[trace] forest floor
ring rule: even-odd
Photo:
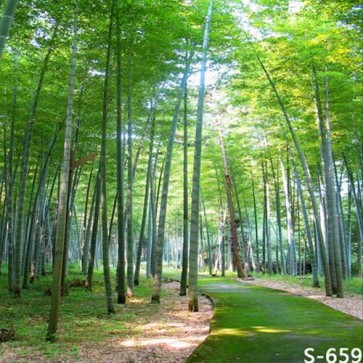
[[[71,363],[75,362],[90,363],[183,363],[187,358],[202,342],[209,334],[210,324],[213,314],[213,305],[207,297],[201,296],[199,300],[199,312],[188,312],[188,297],[179,295],[179,282],[166,282],[161,285],[163,291],[160,304],[150,304],[149,294],[146,298],[140,294],[145,291],[145,286],[139,287],[138,296],[134,298],[130,298],[125,306],[117,306],[117,315],[108,317],[98,311],[97,317],[93,318],[92,307],[94,300],[88,292],[89,312],[82,309],[87,300],[74,300],[79,294],[78,299],[85,294],[78,289],[70,292],[61,308],[64,318],[60,324],[58,341],[54,343],[45,343],[46,311],[43,307],[43,302],[39,300],[26,308],[26,314],[31,318],[25,317],[23,322],[15,323],[16,329],[16,339],[0,344],[0,363],[37,363],[54,362]],[[1,309],[7,307],[7,303],[0,300],[0,329],[7,319],[6,314],[2,313]],[[98,306],[103,298],[103,294],[94,291],[93,295],[98,295]],[[75,311],[75,315],[68,316],[70,310]],[[33,328],[27,330],[20,324]],[[29,337],[32,331],[33,337]]]
[[[195,313],[188,311],[188,301],[186,296],[179,296],[180,283],[176,282],[168,282],[163,284],[162,288],[170,293],[162,299],[160,309],[157,316],[150,316],[147,322],[141,326],[137,327],[137,334],[131,334],[127,336],[120,336],[116,333],[106,344],[104,343],[96,349],[93,343],[83,346],[79,356],[82,362],[119,363],[178,363],[185,362],[190,355],[204,340],[209,335],[210,327],[210,321],[213,315],[213,305],[207,297],[201,296],[199,300],[199,311]]]
[[[210,299],[200,295],[198,313],[189,313],[187,297],[179,295],[179,282],[165,282],[162,287],[163,293],[160,305],[150,304],[148,294],[141,296],[146,287],[140,287],[139,296],[129,300],[127,305],[119,309],[115,317],[108,318],[97,311],[97,318],[92,321],[92,303],[97,304],[97,310],[103,293],[100,285],[100,292],[94,291],[94,299],[80,290],[76,290],[67,297],[64,309],[68,315],[68,310],[73,312],[76,304],[83,307],[83,298],[88,300],[84,311],[65,317],[68,323],[60,324],[60,341],[54,344],[44,343],[44,333],[46,325],[47,301],[39,295],[33,311],[29,312],[29,306],[23,309],[31,318],[24,325],[32,327],[33,337],[31,341],[27,340],[28,331],[20,329],[15,340],[0,344],[0,363],[43,362],[126,363],[183,363],[209,335],[213,316],[217,311]],[[255,285],[286,291],[292,294],[311,298],[360,319],[363,314],[362,295],[349,294],[343,299],[324,297],[324,289],[313,289],[291,281],[278,281],[271,278],[264,277],[249,281],[228,278],[229,282],[244,290],[253,290]],[[210,283],[218,282],[219,278],[209,278],[201,277],[201,291],[208,293],[203,284],[204,279]],[[7,308],[0,300],[0,322],[1,320],[1,308]],[[226,286],[225,296],[231,292]],[[220,303],[218,296],[215,301],[218,307]],[[90,308],[90,312],[86,311],[86,306]],[[12,303],[9,299],[9,308]]]

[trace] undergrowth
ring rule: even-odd
[[[137,326],[144,324],[148,317],[158,312],[159,306],[154,304],[150,304],[151,288],[151,279],[142,278],[139,286],[135,287],[135,297],[128,300],[127,305],[119,305],[114,301],[117,314],[107,314],[102,271],[95,271],[92,291],[87,290],[84,286],[70,287],[67,295],[62,297],[58,330],[58,338],[56,342],[50,343],[45,340],[47,330],[51,297],[46,295],[45,291],[50,288],[52,279],[51,275],[44,276],[34,281],[27,290],[23,290],[20,298],[15,299],[7,292],[7,274],[0,275],[0,329],[15,329],[15,339],[0,344],[0,361],[5,348],[10,348],[14,355],[14,363],[20,360],[27,361],[36,361],[38,357],[42,358],[46,357],[47,361],[59,361],[60,356],[65,359],[75,361],[83,344],[101,344],[115,334],[121,335],[138,334]],[[74,269],[70,269],[67,278],[67,284],[81,281],[85,278],[80,272]],[[113,288],[115,291],[115,279],[113,271]]]

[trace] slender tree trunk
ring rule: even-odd
[[[155,204],[155,216],[158,217],[159,217],[160,213],[159,212],[159,205],[161,197],[162,187],[162,183],[165,169],[166,161],[166,156],[168,155],[164,155],[164,156],[161,168],[159,175],[157,189],[156,187]]]
[[[60,183],[59,183],[62,164],[62,161],[60,161],[57,166],[56,171],[54,174],[51,186],[48,194],[47,217],[49,226],[48,227],[49,230],[48,235],[48,254],[50,257],[52,265],[54,265],[54,255],[56,235],[57,215],[57,207],[54,211],[51,216],[50,208],[51,210],[50,204],[53,199],[53,195],[55,188],[57,182],[59,189]],[[59,198],[59,191],[58,193],[58,200]]]
[[[189,221],[188,180],[188,99],[187,84],[185,88],[184,99],[183,128],[184,133],[183,144],[183,236],[182,259],[182,270],[181,277],[180,290],[179,294],[184,297],[187,293],[187,285],[188,263],[189,236]]]
[[[58,323],[60,302],[61,290],[62,270],[64,247],[66,235],[66,226],[68,195],[69,190],[68,186],[70,170],[71,149],[72,129],[72,120],[74,97],[76,70],[76,62],[78,39],[78,4],[76,3],[74,22],[74,31],[72,48],[71,67],[69,82],[65,134],[63,161],[60,182],[60,190],[58,206],[57,229],[53,274],[52,297],[47,336],[47,341],[54,341],[56,338]]]
[[[221,269],[222,277],[224,277],[225,270],[224,259],[224,229],[225,229],[224,225],[226,217],[226,213],[225,212],[226,208],[223,202],[222,192],[221,185],[219,178],[220,172],[219,174],[219,169],[216,163],[214,163],[214,167],[217,187],[218,192],[219,210],[218,233],[217,240],[217,244],[218,250],[216,251],[215,266],[214,271],[215,269],[214,275],[217,275],[218,267]]]
[[[239,278],[243,278],[247,277],[247,275],[243,265],[243,260],[241,259],[237,234],[236,218],[235,216],[233,200],[232,195],[232,183],[229,171],[227,152],[225,144],[224,137],[222,133],[221,124],[220,120],[218,120],[219,126],[220,144],[221,148],[224,167],[225,180],[227,201],[230,222],[231,242],[232,251],[233,257],[233,267],[237,269],[237,274]]]
[[[76,134],[74,140],[73,146],[71,152],[70,169],[68,186],[69,190],[68,195],[67,209],[66,226],[66,235],[64,247],[63,258],[62,281],[62,289],[64,289],[65,284],[65,280],[67,272],[67,263],[69,255],[71,229],[72,217],[72,213],[74,205],[74,202],[78,185],[79,178],[81,174],[81,168],[77,168],[82,164],[78,165],[75,161],[76,152],[78,140],[77,134],[78,132],[76,128]]]
[[[329,107],[329,93],[327,77],[325,77],[326,82],[325,86],[326,96],[325,122],[320,98],[320,94],[316,70],[313,66],[313,80],[315,99],[317,110],[317,115],[319,123],[320,134],[322,142],[322,155],[324,163],[324,168],[326,200],[327,214],[326,212],[327,232],[327,239],[329,256],[329,260],[332,285],[332,292],[337,294],[340,297],[344,297],[343,286],[343,270],[341,260],[342,253],[341,248],[339,230],[339,224],[335,184],[335,178],[333,156],[332,152]]]
[[[31,219],[30,223],[28,240],[26,248],[26,252],[24,255],[24,261],[23,288],[28,288],[29,278],[29,270],[31,263],[31,255],[33,244],[34,237],[33,228],[37,223],[42,225],[44,214],[44,201],[46,178],[50,157],[58,135],[58,132],[53,138],[50,145],[46,158],[43,164],[38,187],[36,193],[33,204],[34,208]],[[37,261],[40,253],[39,248],[40,239],[38,235],[38,238],[35,238],[36,243],[33,260]],[[38,274],[35,274],[34,278]]]
[[[283,246],[282,227],[281,220],[281,204],[280,191],[278,174],[275,171],[275,170],[272,159],[270,159],[272,172],[274,181],[275,198],[276,212],[277,223],[278,229],[278,248],[280,255],[281,267],[281,271],[284,276],[286,273],[286,266],[284,253]]]
[[[248,268],[247,273],[248,275],[251,269],[255,272],[256,267],[254,253],[254,249],[252,243],[252,238],[253,232],[249,214],[247,207],[246,201],[244,199],[244,205],[248,232],[247,251],[247,257],[246,261],[248,261]]]
[[[29,195],[29,205],[28,210],[26,214],[27,216],[27,220],[25,224],[24,243],[22,260],[21,273],[24,277],[26,255],[28,246],[29,246],[29,240],[31,248],[30,251],[32,251],[32,243],[35,237],[33,229],[34,223],[32,225],[32,218],[36,219],[37,204],[33,198],[36,187],[36,181],[37,183],[39,165],[36,165],[31,185],[31,189]],[[29,263],[27,267],[31,268],[30,267]]]
[[[252,186],[253,203],[254,213],[254,221],[255,233],[256,253],[256,268],[255,270],[259,271],[260,265],[259,245],[258,223],[258,220],[257,215],[258,215],[257,211],[256,194],[255,190],[254,179],[253,175],[251,176]]]
[[[3,142],[4,148],[4,164],[5,172],[6,198],[6,218],[7,232],[8,254],[8,289],[9,293],[14,293],[14,224],[14,186],[15,172],[13,166],[14,135],[17,106],[18,86],[18,57],[15,53],[14,66],[15,81],[13,90],[14,94],[13,98],[11,124],[10,128],[9,153],[6,152],[7,141],[6,132],[6,126],[4,129],[4,138]],[[5,245],[5,235],[4,233],[3,245],[0,251],[0,270],[1,268],[1,264],[3,252],[3,248]]]
[[[152,122],[150,138],[149,151],[149,155],[145,191],[143,209],[139,240],[137,255],[135,271],[134,278],[134,283],[137,287],[139,284],[140,273],[141,261],[141,257],[144,240],[145,229],[148,211],[149,191],[150,187],[150,183],[153,165],[153,158],[154,136],[155,123],[155,119],[153,116]]]
[[[186,62],[184,73],[179,90],[168,140],[167,150],[165,158],[164,175],[162,189],[157,238],[155,242],[155,254],[154,275],[152,296],[151,301],[156,303],[160,303],[161,280],[162,276],[162,265],[165,233],[165,229],[169,184],[171,168],[173,147],[174,145],[174,140],[178,122],[181,104],[188,77],[192,56],[190,55]]]
[[[91,184],[93,175],[93,164],[92,167],[89,178],[87,186],[86,197],[85,210],[84,215],[82,237],[82,246],[81,265],[82,273],[86,275],[87,269],[89,249],[89,241],[90,227],[94,209],[95,193],[93,193],[91,203],[89,201],[89,196],[91,188]],[[88,207],[90,203],[90,209],[88,213]]]
[[[242,214],[242,212],[240,200],[238,192],[236,182],[234,177],[232,181],[234,197],[236,202],[237,208],[238,217],[236,220],[236,224],[240,229],[241,236],[240,240],[239,245],[242,251],[243,259],[244,263],[244,267],[246,270],[246,274],[248,274],[249,267],[248,246],[246,242],[245,241],[245,237],[246,235],[244,227],[244,218]]]
[[[261,272],[266,273],[267,265],[267,250],[270,238],[270,225],[268,215],[269,217],[268,208],[268,202],[269,204],[268,196],[268,192],[265,183],[264,184],[264,194],[263,215],[263,222],[262,243],[262,265]]]
[[[205,265],[204,262],[204,239],[205,241],[204,231],[203,220],[202,215],[200,215],[200,219],[199,226],[200,230],[199,235],[200,242],[199,244],[198,257],[199,255],[198,262],[199,260],[198,266],[198,270],[204,272]]]
[[[115,1],[113,1],[110,15],[108,33],[108,41],[106,59],[106,66],[104,84],[103,106],[102,119],[102,133],[100,157],[100,163],[101,205],[102,233],[102,244],[103,268],[105,287],[105,292],[107,311],[110,314],[115,312],[113,304],[109,257],[109,247],[108,224],[107,201],[107,181],[106,158],[107,132],[108,114],[109,92],[109,86],[111,54],[112,27]]]
[[[313,216],[317,234],[317,238],[319,242],[319,248],[321,256],[324,271],[325,279],[325,292],[327,296],[332,296],[332,290],[331,279],[327,255],[326,250],[324,243],[323,234],[321,227],[319,223],[319,212],[318,205],[316,199],[312,180],[307,160],[295,133],[295,130],[293,129],[291,121],[286,108],[274,82],[272,78],[256,52],[256,56],[266,76],[275,95],[282,112],[284,116],[285,121],[290,133],[294,143],[295,148],[297,152],[303,168],[306,181],[311,201],[313,208]]]
[[[211,239],[209,229],[208,220],[206,211],[205,202],[203,198],[202,199],[202,203],[204,219],[206,234],[208,257],[208,270],[210,275],[212,275],[212,256],[211,243]]]
[[[5,193],[4,204],[1,197],[0,199],[0,203],[2,204],[0,220],[0,276],[2,272],[1,266],[2,266],[4,248],[7,243],[7,219],[8,221],[7,214],[7,208],[6,204],[8,200],[7,198],[8,192],[7,193],[8,185],[7,186],[8,182],[6,179],[7,178],[6,173],[7,168],[6,163],[5,161],[4,164],[4,171],[3,180],[2,184],[4,185]],[[3,185],[0,189],[1,194],[2,193]],[[4,161],[6,158],[6,154],[4,154]]]
[[[346,167],[350,186],[350,190],[354,204],[357,218],[358,230],[359,236],[358,240],[357,261],[357,268],[358,276],[361,276],[362,253],[363,231],[363,213],[361,203],[356,189],[355,184],[353,173],[345,155],[343,155],[343,159]]]
[[[352,205],[352,199],[351,190],[349,190],[348,197],[348,221],[347,221],[349,232],[348,230],[347,245],[348,267],[348,277],[352,277],[352,211],[351,213]]]
[[[287,273],[291,275],[296,275],[296,250],[294,234],[294,225],[293,218],[292,207],[290,199],[289,186],[289,181],[283,163],[282,158],[280,158],[280,163],[283,186],[285,197],[285,203],[287,223],[288,252],[287,261]]]
[[[146,275],[148,278],[154,275],[154,271],[153,268],[154,264],[153,259],[153,253],[155,245],[156,237],[156,219],[155,196],[155,176],[158,158],[159,152],[159,147],[158,147],[152,169],[150,180],[150,190],[149,213],[148,240],[147,263],[147,270]]]
[[[127,215],[127,296],[130,297],[134,296],[134,251],[133,228],[133,163],[133,159],[132,153],[133,149],[132,130],[131,98],[131,77],[129,73],[128,82],[127,107],[127,149],[128,155],[127,162],[128,160],[127,196],[128,206],[126,211]]]
[[[148,217],[147,235],[148,237],[147,242],[148,242],[147,246],[146,267],[146,277],[149,278],[152,276],[151,269],[151,259],[153,240],[153,208],[151,204],[152,199],[150,194],[149,208]],[[150,193],[151,195],[151,191],[150,189]],[[152,186],[149,187],[152,188]]]
[[[344,211],[342,199],[342,195],[343,171],[341,173],[340,177],[338,177],[337,167],[335,162],[334,164],[334,169],[336,184],[336,192],[337,214],[339,222],[338,226],[341,244],[342,258],[342,265],[344,270],[343,274],[344,280],[347,276],[348,265],[347,248],[347,240],[346,227],[344,215]]]
[[[198,237],[199,223],[200,193],[200,177],[201,167],[202,145],[202,136],[204,109],[205,85],[205,78],[207,58],[207,54],[209,42],[209,35],[210,31],[213,7],[213,1],[210,0],[205,24],[204,31],[200,77],[200,81],[198,94],[197,115],[195,137],[195,144],[192,188],[191,215],[189,257],[189,278],[188,301],[188,305],[189,311],[193,311],[195,312],[199,310],[198,303],[197,285],[198,275],[198,247],[199,235]]]
[[[40,96],[47,68],[53,48],[58,28],[56,24],[42,68],[37,88],[35,94],[30,116],[27,122],[23,146],[23,154],[21,162],[20,181],[17,202],[17,212],[15,236],[14,265],[15,266],[14,271],[15,278],[14,285],[14,297],[19,297],[21,294],[21,275],[22,257],[24,241],[25,208],[26,190],[28,175],[30,152],[30,146],[36,114],[37,113]]]
[[[263,256],[264,270],[265,270],[267,266],[267,270],[268,274],[272,275],[272,258],[271,235],[271,218],[270,195],[270,186],[268,178],[267,163],[263,159],[262,163],[262,167],[264,187],[264,222],[265,220],[264,227],[265,225],[264,232],[264,242],[263,246],[264,250]],[[265,255],[267,251],[267,256]]]
[[[164,174],[164,170],[166,158],[166,154],[163,159],[159,177],[158,180],[158,188],[155,183],[156,176],[157,160],[155,161],[154,166],[153,179],[154,179],[150,195],[151,199],[150,201],[152,208],[152,229],[153,233],[152,238],[151,265],[151,270],[153,279],[155,275],[156,255],[156,251],[158,235],[157,221],[158,217],[158,206],[160,198],[160,192],[162,179]],[[156,189],[158,190],[155,192]]]
[[[86,285],[89,290],[92,290],[92,283],[94,267],[95,265],[97,240],[98,228],[99,221],[100,203],[100,171],[98,170],[95,188],[95,201],[93,219],[91,236],[90,241],[89,259],[88,264]]]
[[[117,2],[116,15],[116,87],[117,91],[116,95],[117,109],[116,121],[117,127],[116,148],[117,152],[117,231],[118,258],[117,269],[117,290],[118,294],[117,299],[118,304],[125,304],[126,300],[125,262],[125,234],[124,211],[124,161],[123,140],[122,129],[123,131],[122,114],[122,101],[121,97],[122,91],[122,80],[121,57],[121,17],[120,2]]]
[[[226,250],[225,246],[226,236],[226,230],[225,225],[226,227],[227,213],[227,208],[225,208],[221,211],[220,232],[220,257],[221,263],[220,261],[221,269],[221,276],[225,278],[226,262],[226,256],[225,252]]]
[[[0,61],[5,47],[5,45],[9,35],[11,26],[14,19],[14,16],[19,0],[7,0],[7,2],[2,16],[0,22]]]
[[[310,226],[308,214],[304,197],[301,183],[301,179],[294,159],[292,159],[294,170],[295,177],[297,185],[297,189],[300,200],[300,203],[303,215],[304,222],[307,241],[308,241],[309,253],[309,257],[312,267],[312,277],[313,275],[312,287],[320,287],[318,273],[317,259],[316,259],[312,233]]]

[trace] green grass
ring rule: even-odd
[[[344,287],[346,292],[349,293],[351,293],[363,295],[363,289],[362,278],[356,277],[348,279],[344,282]]]
[[[15,339],[4,343],[0,343],[0,362],[5,349],[10,349],[16,354],[15,363],[20,359],[34,361],[36,356],[46,357],[47,361],[60,361],[61,356],[63,360],[76,361],[81,346],[85,344],[100,344],[104,343],[116,334],[121,336],[130,334],[139,335],[138,324],[144,324],[150,316],[157,315],[160,308],[157,304],[150,304],[151,288],[151,280],[142,279],[139,286],[134,289],[136,297],[132,299],[125,305],[119,305],[115,303],[116,314],[107,315],[102,272],[96,271],[94,277],[93,291],[91,292],[82,287],[70,287],[68,296],[62,297],[58,330],[58,340],[54,343],[46,342],[47,323],[49,315],[51,297],[44,295],[45,290],[51,286],[51,276],[45,276],[35,281],[27,290],[23,290],[21,298],[15,299],[7,293],[7,274],[0,275],[0,328],[15,328]],[[66,281],[83,279],[82,275],[74,270],[70,270]]]
[[[314,356],[323,355],[330,348],[360,348],[362,343],[362,325],[361,321],[329,308],[318,302],[299,296],[291,295],[285,292],[251,285],[229,278],[218,278],[201,277],[199,281],[201,290],[211,296],[215,302],[215,314],[211,324],[211,333],[202,345],[196,349],[187,362],[194,363],[254,362],[265,363],[281,362],[292,363],[304,362],[304,350],[310,347],[315,349]]]

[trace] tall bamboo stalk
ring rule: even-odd
[[[202,137],[204,108],[205,86],[205,77],[207,62],[207,53],[209,45],[209,37],[213,8],[213,1],[210,0],[204,28],[204,32],[202,52],[202,56],[199,88],[198,93],[197,116],[195,136],[195,147],[194,156],[193,175],[192,190],[191,213],[189,259],[189,279],[188,302],[189,311],[198,311],[198,296],[197,291],[198,269],[199,216],[200,200],[200,175],[201,167],[202,145]]]
[[[19,0],[7,0],[7,2],[2,16],[0,22],[0,61],[5,47],[5,45],[9,35],[11,26],[14,20],[14,16],[15,14],[16,8],[19,2]]]
[[[76,72],[76,63],[78,47],[78,3],[76,2],[73,30],[73,37],[71,61],[71,69],[69,79],[67,109],[65,127],[65,133],[63,159],[60,181],[60,190],[58,208],[56,240],[54,260],[52,294],[51,307],[47,335],[46,339],[53,342],[56,338],[58,323],[61,291],[62,271],[64,247],[66,235],[66,225],[68,196],[69,190],[68,185],[69,181],[71,154],[72,126],[73,120],[73,112],[74,96]]]

